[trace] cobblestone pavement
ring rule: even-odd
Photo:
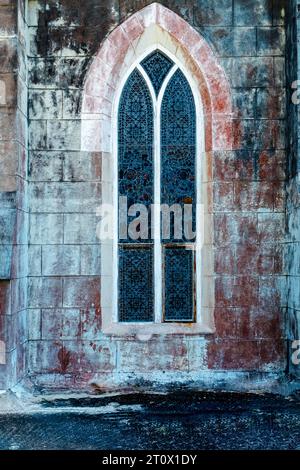
[[[300,397],[288,398],[254,395],[193,393],[182,392],[174,395],[140,395],[136,394],[114,397],[94,397],[82,399],[74,398],[68,399],[42,399],[39,411],[29,411],[25,413],[0,414],[0,449],[134,449],[170,450],[233,449],[300,449]]]

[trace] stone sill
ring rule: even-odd
[[[152,335],[184,335],[215,334],[215,328],[203,323],[152,323],[148,324],[144,323],[110,323],[102,326],[102,332],[107,335],[118,336],[136,336],[142,340],[146,340],[150,339]]]

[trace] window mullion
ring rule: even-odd
[[[155,323],[161,323],[162,319],[162,257],[161,248],[160,209],[161,193],[160,162],[160,101],[155,101],[154,116],[155,121],[154,128],[154,215],[153,219],[154,251],[154,283],[155,303],[154,301],[155,309]]]
[[[154,126],[154,215],[153,219],[154,245],[154,270],[155,316],[155,323],[161,323],[163,320],[163,283],[162,260],[163,253],[162,251],[161,228],[161,146],[161,107],[164,93],[168,83],[178,68],[176,64],[170,70],[163,83],[157,99],[154,102],[154,117],[155,121]]]

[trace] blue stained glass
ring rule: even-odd
[[[134,204],[143,204],[148,208],[153,202],[154,169],[153,168],[153,105],[150,93],[142,75],[135,69],[130,76],[126,83],[121,97],[119,109],[118,127],[119,131],[118,137],[119,153],[119,196],[127,196],[128,207]],[[149,231],[151,223],[149,210]],[[126,242],[133,242],[129,238]]]
[[[170,205],[175,204],[180,204],[183,210],[184,204],[192,204],[192,227],[195,232],[196,197],[195,179],[196,171],[196,116],[194,99],[190,86],[182,72],[178,69],[173,76],[168,85],[165,92],[162,103],[161,116],[161,203]],[[183,237],[180,239],[175,239],[174,234],[174,224],[172,219],[171,224],[171,237],[168,239],[173,242],[186,241],[182,230]]]
[[[153,266],[153,250],[151,244],[146,247],[132,248],[132,245],[127,245],[119,248],[119,321],[124,322],[149,322],[153,321],[154,313],[154,305]]]
[[[182,244],[182,248],[165,248],[165,289],[165,321],[171,321],[194,322],[194,279],[193,275],[194,269],[194,252],[191,250],[186,250]]]
[[[128,207],[134,204],[143,203],[148,209],[153,201],[153,185],[154,179],[153,156],[153,132],[154,122],[152,98],[143,77],[138,70],[134,70],[125,84],[120,100],[118,120],[118,148],[119,196],[126,196]],[[119,322],[153,322],[153,304],[154,300],[153,273],[153,245],[150,238],[147,245],[141,245],[142,239],[134,240],[128,238],[124,240],[119,240],[118,256],[119,264],[118,289]],[[128,217],[126,226],[130,223],[132,218]],[[149,231],[151,223],[149,210]]]
[[[141,64],[148,75],[151,81],[156,94],[158,95],[162,85],[167,75],[174,64],[170,59],[157,50],[145,58],[141,63]]]

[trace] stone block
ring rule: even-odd
[[[11,291],[10,287],[10,282],[5,280],[0,280],[0,318],[4,316],[5,315],[10,315],[11,311],[11,307],[10,309],[11,303],[10,295]]]
[[[220,211],[224,212],[233,210],[233,183],[228,182],[216,182],[213,186],[213,203],[214,211]]]
[[[17,135],[16,126],[16,120],[15,115],[10,113],[9,113],[4,112],[0,113],[0,141],[7,141],[16,139]]]
[[[63,243],[63,214],[35,214],[30,214],[29,235],[29,243],[32,244],[42,245],[59,244]]]
[[[232,89],[233,106],[234,112],[235,117],[248,118],[254,118],[256,114],[256,106],[255,108],[256,100],[256,88],[244,88],[240,89]]]
[[[15,192],[17,187],[16,178],[15,176],[0,176],[0,192],[4,192],[4,193],[8,192],[10,193]]]
[[[10,73],[16,71],[18,66],[17,49],[17,41],[15,37],[10,38],[0,38],[0,73]]]
[[[58,276],[80,275],[80,247],[75,245],[42,245],[42,271],[43,275],[48,276]]]
[[[17,78],[15,73],[5,73],[0,75],[0,107],[11,108],[15,108],[17,103]]]
[[[254,179],[255,167],[255,161],[253,153],[249,150],[242,150],[240,151],[223,151],[214,152],[213,156],[214,160],[214,164],[213,173],[215,181],[228,181],[236,179],[241,180],[250,180]]]
[[[24,278],[14,279],[11,282],[11,313],[14,314],[18,312],[22,311],[26,309],[27,301],[27,278],[23,277]]]
[[[257,305],[258,301],[258,291],[259,285],[257,277],[249,275],[251,276],[221,276],[216,278],[215,285],[215,301],[217,307],[246,307],[250,305],[253,306]]]
[[[42,263],[41,246],[39,245],[29,245],[28,248],[28,275],[31,276],[41,276],[42,274]]]
[[[81,114],[81,110],[82,102],[81,104],[82,96],[82,91],[80,90],[72,89],[68,89],[64,91],[63,92],[63,115],[64,119],[80,119]]]
[[[200,32],[208,41],[212,43],[213,47],[217,52],[220,57],[247,56],[252,56],[256,55],[256,32],[255,28],[240,28],[226,27],[207,27],[201,28]]]
[[[274,72],[273,74],[274,66],[273,59],[269,57],[253,57],[249,58],[232,58],[232,65],[231,82],[234,87],[268,87],[273,85],[274,79]]]
[[[258,219],[258,235],[260,243],[275,241],[275,240],[279,241],[283,241],[285,234],[285,215],[282,213],[270,213],[260,213],[257,215]]]
[[[28,340],[31,341],[37,340],[41,339],[41,310],[39,309],[27,309],[27,330]]]
[[[257,175],[260,180],[265,181],[285,181],[286,175],[286,155],[285,151],[281,150],[274,151],[274,150],[267,151],[257,152],[255,156],[255,159],[257,163]]]
[[[286,279],[284,276],[274,275],[270,275],[268,276],[260,276],[259,281],[259,300],[260,308],[265,309],[269,309],[271,304],[274,311],[286,306]]]
[[[95,341],[99,340],[101,333],[102,320],[102,316],[99,308],[90,308],[86,309],[80,309],[80,337],[84,340],[91,340]]]
[[[272,25],[272,0],[234,0],[234,24],[237,26],[268,25]]]
[[[75,339],[78,337],[80,330],[80,311],[77,309],[43,309],[42,312],[41,324],[42,326],[42,340],[62,340]]]
[[[252,149],[255,144],[256,134],[256,124],[255,120],[251,119],[234,119],[233,122],[233,149],[239,150]]]
[[[248,339],[250,335],[250,313],[248,307],[236,308],[226,307],[228,308],[221,308],[217,307],[214,311],[214,318],[215,322],[216,334],[217,338]]]
[[[88,152],[64,152],[64,181],[96,181],[101,179],[102,153]]]
[[[282,321],[282,316],[280,310],[278,310],[271,308],[267,310],[254,308],[250,310],[249,321],[249,334],[252,339],[271,339],[275,340],[281,337],[282,333],[283,326]]]
[[[88,243],[90,244],[98,242],[96,231],[99,220],[95,214],[65,214],[64,219],[64,240],[66,244],[83,244]]]
[[[236,210],[251,211],[273,211],[274,203],[274,195],[275,189],[273,183],[265,181],[263,182],[244,182],[236,181],[234,184],[234,206]]]
[[[285,182],[275,181],[273,182],[274,192],[274,212],[283,212],[285,211],[286,203],[286,186]]]
[[[95,245],[81,245],[80,250],[80,262],[81,260],[80,269],[80,273],[83,275],[101,275],[101,271],[100,244]]]
[[[28,279],[28,304],[29,308],[50,308],[61,307],[62,303],[62,279],[58,278],[42,277],[33,277]]]
[[[94,277],[83,276],[75,278],[68,278],[64,279],[64,307],[79,307],[88,308],[92,307],[99,308],[100,302],[100,281],[99,277]]]
[[[1,5],[0,16],[0,35],[3,36],[12,36],[16,34],[17,30],[17,10],[16,5],[12,4],[8,5]]]
[[[260,369],[268,371],[275,371],[281,370],[283,371],[286,366],[286,354],[284,340],[281,338],[264,339],[260,341]]]
[[[32,0],[28,2],[27,11],[27,22],[28,26],[38,26],[39,13],[42,11],[43,6],[43,2],[40,0]]]
[[[61,374],[70,374],[75,377],[79,375],[81,380],[86,384],[93,379],[95,373],[108,372],[115,370],[116,364],[116,344],[108,342],[107,340],[90,341],[72,340],[65,340],[63,341],[44,341],[40,343],[39,351],[42,355],[43,359],[42,363],[48,372],[55,372]],[[48,344],[52,345],[56,354],[52,355],[48,348],[44,353],[43,346]]]
[[[274,84],[276,87],[280,87],[285,86],[286,82],[286,75],[285,58],[279,57],[275,57],[274,60]]]
[[[47,120],[47,148],[50,150],[80,150],[81,146],[81,125],[80,121],[76,120]]]
[[[28,366],[31,373],[36,373],[34,372],[43,373],[56,373],[60,371],[61,367],[59,359],[60,352],[63,346],[61,342],[55,341],[38,341],[30,341],[28,347]]]
[[[232,25],[232,0],[212,0],[208,2],[205,0],[198,0],[197,5],[194,9],[194,21],[196,26],[207,25]]]
[[[215,340],[209,343],[207,355],[208,357],[208,366],[210,369],[229,370],[246,370],[244,371],[258,370],[260,365],[260,342],[258,341],[228,339]]]
[[[256,120],[256,139],[255,148],[259,150],[276,149],[285,149],[286,145],[286,129],[284,120],[268,120],[265,119],[261,120]]]
[[[13,236],[16,218],[16,213],[14,209],[10,209],[0,208],[0,245],[11,244],[13,243]]]
[[[30,149],[35,150],[41,150],[46,149],[47,139],[47,121],[43,120],[38,120],[40,121],[30,121],[29,124],[29,145]]]
[[[284,28],[278,27],[259,27],[257,30],[257,35],[258,55],[265,56],[284,56],[285,50],[285,32]]]
[[[31,181],[41,182],[42,181],[62,181],[63,179],[64,152],[46,151],[31,151],[29,155],[29,177]]]
[[[0,279],[10,279],[11,273],[12,250],[12,246],[8,245],[0,245]]]
[[[57,68],[55,76],[55,82],[59,88],[63,89],[67,89],[72,87],[77,88],[82,88],[90,63],[90,57],[73,57],[71,58],[64,58],[57,60]],[[47,66],[49,64],[44,64]]]
[[[28,57],[28,77],[31,89],[34,88],[57,88],[59,85],[59,77],[57,76],[57,72],[58,60],[52,57],[50,58],[32,58]]]
[[[63,99],[61,90],[35,90],[29,90],[29,99],[28,103],[29,109],[29,119],[58,119],[62,118],[62,109]]]
[[[78,213],[95,213],[98,206],[101,202],[101,183],[78,182],[50,183],[44,182],[46,183],[33,183],[30,188],[31,194],[31,208],[33,212],[50,212],[57,213],[61,212]]]
[[[221,248],[220,250],[219,246],[215,251],[214,256],[214,270],[215,274],[222,275],[234,275],[236,272],[235,245],[228,245]]]
[[[182,371],[187,371],[189,366],[188,355],[188,346],[186,340],[179,336],[175,336],[172,338],[161,338],[156,340],[140,341],[120,341],[118,345],[119,354],[118,357],[118,369],[123,372],[150,372],[158,369],[160,372],[177,370]]]
[[[220,246],[229,245],[233,243],[241,243],[248,242],[254,244],[258,242],[258,232],[257,215],[252,213],[243,213],[241,214],[229,213],[223,214],[214,214],[214,238],[215,244]]]
[[[286,94],[284,88],[261,88],[257,90],[256,115],[258,118],[279,119],[285,118],[286,110]]]

